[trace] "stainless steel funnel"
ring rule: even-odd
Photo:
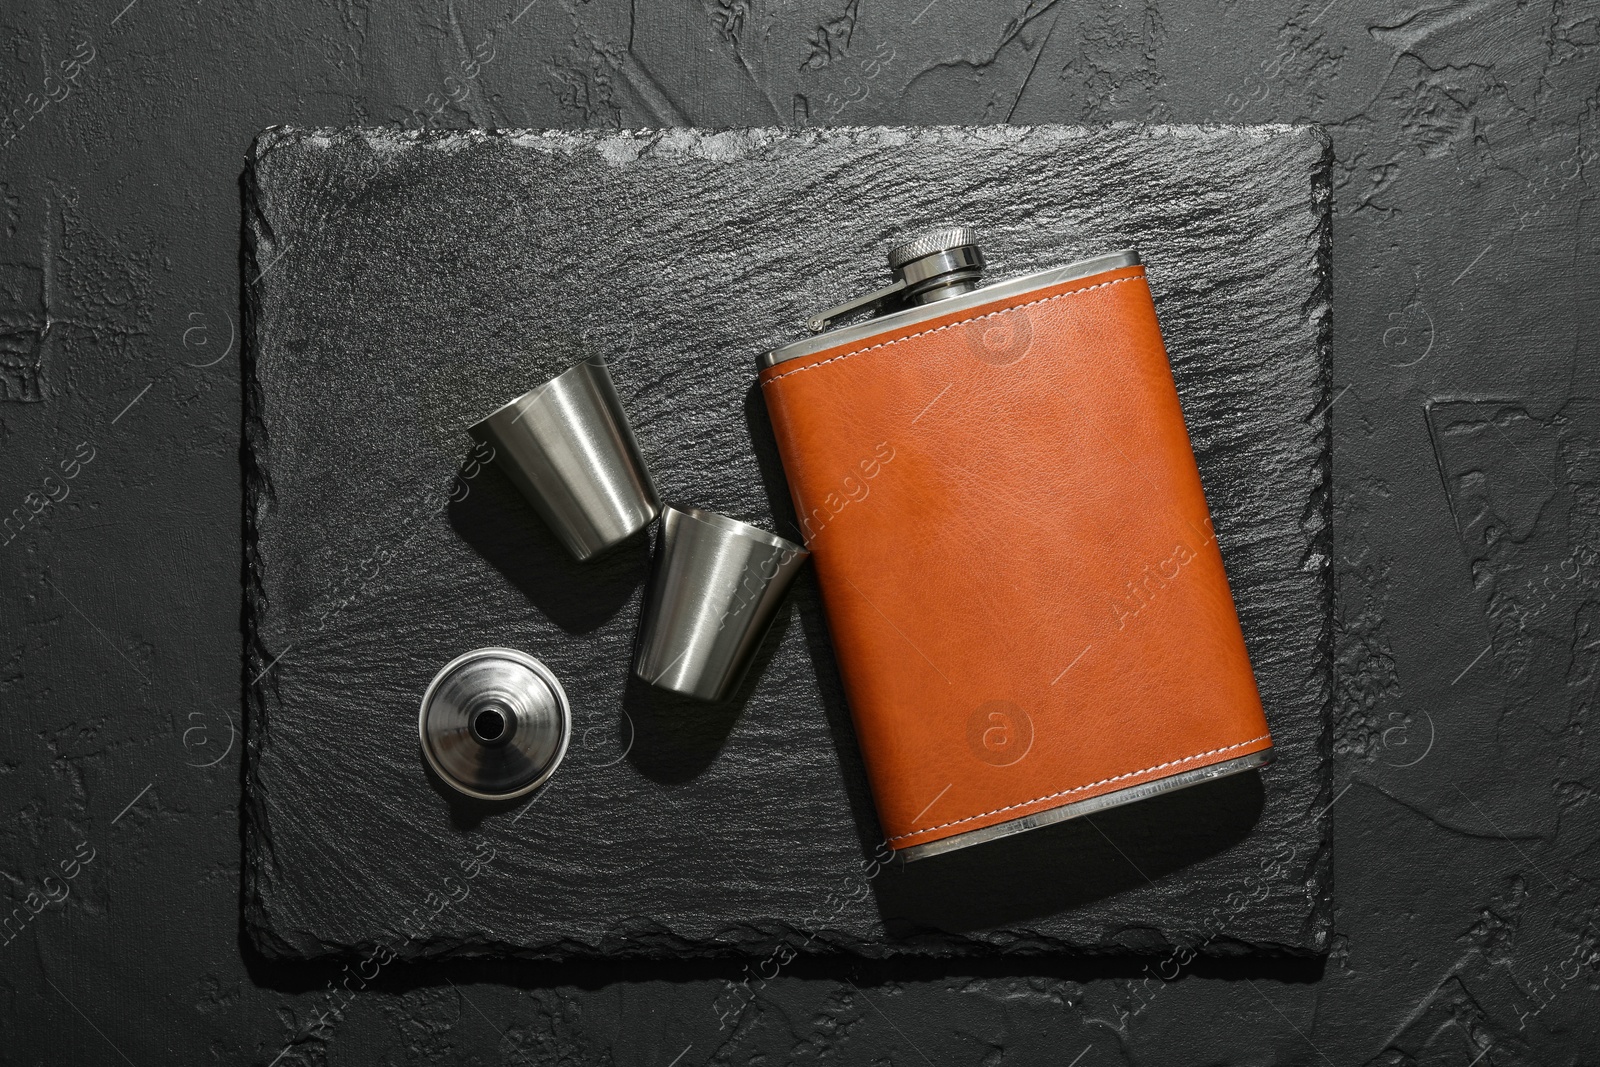
[[[577,560],[585,560],[642,530],[660,512],[657,494],[604,363],[586,360],[507,403],[470,428],[471,436],[494,447],[496,461]]]
[[[753,526],[711,511],[665,506],[651,583],[646,598],[634,668],[635,676],[661,688],[706,701],[723,701],[738,687],[787,590],[809,554],[804,548]]]
[[[438,672],[423,695],[419,717],[419,736],[425,759],[442,780],[461,793],[480,799],[501,800],[525,795],[547,780],[560,764],[570,741],[571,716],[567,698],[558,680],[540,660],[514,649],[489,647],[458,656]]]

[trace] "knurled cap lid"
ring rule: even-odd
[[[887,260],[890,271],[897,272],[907,264],[930,255],[964,246],[978,245],[978,238],[974,229],[965,225],[949,224],[934,228],[910,240],[892,247],[887,254]]]

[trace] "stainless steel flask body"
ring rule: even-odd
[[[496,461],[576,559],[585,560],[645,528],[660,512],[657,494],[604,363],[587,360],[509,402],[469,429],[474,438],[494,446]]]
[[[667,505],[663,512],[661,534],[642,620],[634,671],[638,677],[658,687],[710,702],[724,700],[738,687],[788,588],[810,553],[799,546],[753,526],[713,512]]]

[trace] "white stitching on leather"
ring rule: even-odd
[[[998,315],[1031,307],[1128,281],[1145,279],[1143,268],[1136,274],[1059,293],[1049,297],[967,318],[954,321],[938,327],[830,357],[822,361],[772,376],[761,383],[763,388],[780,379],[876,349],[890,346]]]
[[[1251,745],[1264,740],[1270,740],[1270,734],[1265,734],[1253,739],[1232,745],[1214,749],[1102,780],[964,818],[890,837],[888,840],[892,842],[972,821],[1019,808],[1069,795],[1143,774]]]

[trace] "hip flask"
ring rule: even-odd
[[[986,286],[983,255],[973,230],[952,224],[890,249],[891,284],[812,317],[814,335],[764,354],[758,375],[802,531],[814,561],[847,698],[885,838],[906,860],[923,858],[1266,765],[1273,745],[1219,552],[1143,266],[1137,252],[1121,251]]]

